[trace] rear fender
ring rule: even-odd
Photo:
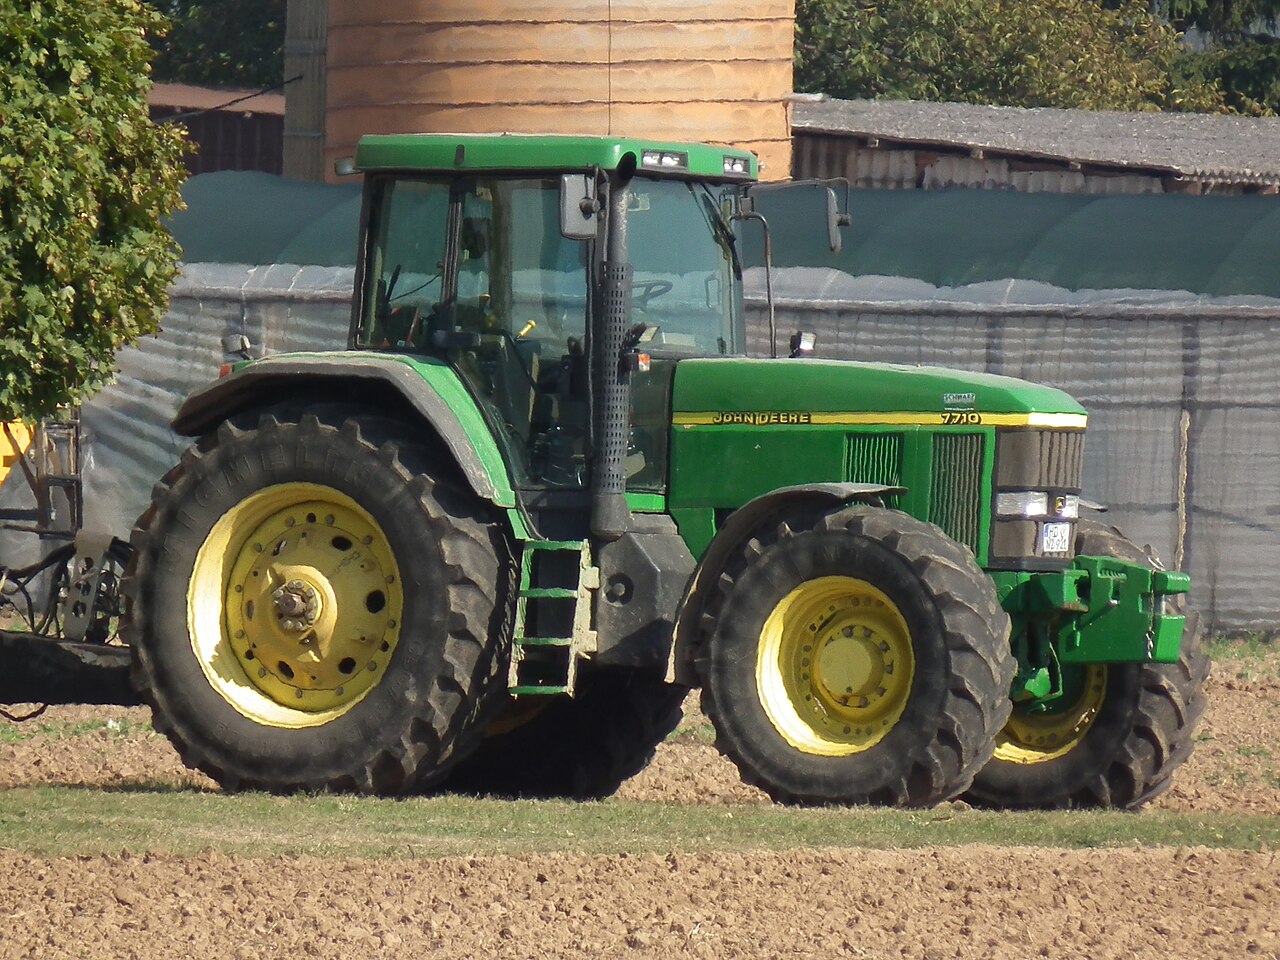
[[[261,359],[190,394],[172,421],[172,429],[183,436],[199,436],[236,414],[293,399],[313,398],[368,404],[391,415],[401,415],[412,425],[425,426],[451,458],[459,473],[476,495],[502,508],[515,507],[515,496],[504,459],[476,403],[447,364],[425,358],[340,352],[330,354],[284,355]]]

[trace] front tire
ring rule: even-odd
[[[471,499],[430,478],[425,453],[382,420],[328,407],[319,416],[278,411],[238,425],[228,423],[200,441],[159,484],[133,535],[134,558],[127,580],[136,683],[152,709],[155,727],[169,737],[187,764],[208,773],[226,789],[347,790],[391,795],[440,777],[474,739],[494,692],[510,631],[512,566],[505,534]]]
[[[968,550],[946,537],[938,528],[895,511],[855,505],[822,514],[791,517],[750,538],[709,597],[703,644],[697,663],[703,684],[702,707],[717,730],[717,745],[739,768],[744,778],[782,803],[929,806],[960,794],[990,755],[995,737],[1009,714],[1008,688],[1015,667],[1007,641],[1009,621],[997,601],[993,586]]]
[[[1138,808],[1169,788],[1174,771],[1189,757],[1194,744],[1192,736],[1205,708],[1204,686],[1210,667],[1195,617],[1190,617],[1177,664],[1090,664],[1075,666],[1065,679],[1070,685],[1064,708],[1053,715],[1032,715],[1018,704],[998,741],[993,759],[977,776],[967,798],[983,806],[1010,808]],[[1083,556],[1106,556],[1151,566],[1153,559],[1114,528],[1091,520],[1081,520],[1077,529],[1076,553]]]

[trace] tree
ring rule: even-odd
[[[286,0],[153,0],[153,4],[171,20],[172,28],[162,44],[157,46],[155,76],[160,80],[219,86],[271,87],[283,81],[283,49],[286,21]]]
[[[877,97],[1095,109],[1218,109],[1222,98],[1212,84],[1186,74],[1176,83],[1173,68],[1182,52],[1177,31],[1151,12],[1145,0],[1125,0],[1115,9],[1106,9],[1092,0],[797,0],[796,88],[850,98]]]
[[[1168,0],[1162,10],[1179,31],[1194,31],[1207,41],[1203,49],[1188,50],[1176,68],[1186,77],[1203,82],[1217,83],[1223,90],[1228,107],[1244,113],[1280,113],[1280,4],[1280,0]]]
[[[0,420],[33,420],[92,393],[114,375],[116,350],[136,337],[155,330],[167,302],[167,288],[176,271],[177,248],[161,220],[180,205],[182,133],[177,127],[158,127],[148,119],[146,93],[150,85],[148,35],[162,28],[163,19],[136,0],[0,0],[0,267]]]

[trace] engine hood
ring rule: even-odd
[[[1085,408],[1061,390],[1003,376],[934,367],[808,359],[697,358],[679,362],[672,391],[674,425],[737,423],[758,425],[785,424],[885,423],[911,425],[981,424],[991,426],[1085,427]]]

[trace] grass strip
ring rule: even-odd
[[[1071,812],[999,813],[948,808],[917,812],[873,809],[799,809],[765,805],[672,805],[614,800],[602,803],[503,801],[452,796],[390,800],[336,796],[278,797],[256,794],[231,796],[187,790],[119,791],[41,786],[0,792],[0,848],[47,856],[157,852],[188,855],[211,849],[227,854],[371,858],[572,853],[781,850],[818,847],[883,849],[974,844],[1075,848],[1190,845],[1249,850],[1280,847],[1280,818],[1235,814]]]

